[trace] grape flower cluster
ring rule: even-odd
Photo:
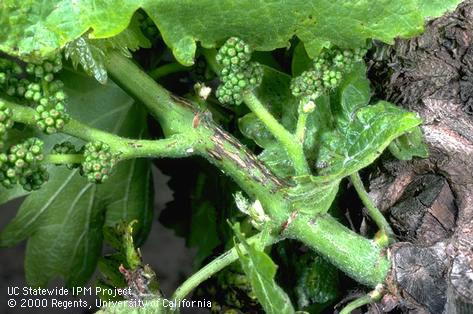
[[[222,67],[220,78],[222,82],[216,92],[216,96],[221,103],[232,105],[240,105],[243,101],[243,97],[242,93],[246,90],[255,89],[261,82],[263,74],[262,69],[258,64],[250,61],[252,52],[248,44],[236,37],[231,37],[225,43],[219,50],[216,56],[217,63]]]
[[[291,83],[291,91],[294,96],[304,98],[307,102],[312,101],[329,91],[336,88],[340,85],[344,73],[350,72],[355,64],[361,61],[366,51],[366,50],[358,48],[353,50],[347,50],[333,49],[324,51],[317,57],[313,61],[311,68],[292,80]]]
[[[44,157],[43,152],[44,143],[39,138],[30,138],[23,142],[12,146],[11,146],[6,153],[0,153],[0,184],[7,188],[11,188],[18,183],[27,191],[37,190],[48,180],[49,176],[45,166],[41,163]]]
[[[89,182],[94,183],[101,183],[109,178],[111,172],[114,166],[118,161],[117,157],[111,152],[110,146],[102,142],[97,141],[87,143],[84,147],[83,155],[84,159],[81,170],[83,175],[87,178]]]
[[[40,64],[28,63],[25,68],[10,60],[4,59],[0,59],[0,87],[8,96],[16,98],[22,102],[35,108],[35,118],[36,126],[42,131],[47,134],[52,134],[62,129],[65,124],[68,120],[68,116],[65,111],[65,106],[66,96],[63,90],[64,84],[59,80],[55,79],[55,74],[62,69],[61,55],[59,54],[51,60],[46,60]]]

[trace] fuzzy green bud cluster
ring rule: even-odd
[[[216,92],[216,96],[221,103],[232,105],[240,105],[243,101],[243,91],[250,90],[258,86],[261,82],[263,74],[262,68],[256,63],[250,61],[252,52],[248,44],[239,38],[231,37],[219,50],[216,57],[217,63],[222,66],[220,78],[222,82]]]
[[[63,90],[64,84],[59,80],[55,80],[55,74],[62,69],[61,55],[57,55],[54,59],[45,61],[40,64],[28,63],[24,69],[17,64],[9,60],[4,59],[0,59],[0,87],[8,96],[17,98],[22,102],[34,107],[36,110],[35,118],[37,127],[42,131],[48,134],[52,134],[61,129],[68,120],[68,116],[65,112],[65,106],[66,96]]]
[[[299,97],[306,98],[307,101],[314,100],[327,92],[336,88],[340,85],[343,75],[351,71],[356,63],[362,61],[363,57],[366,52],[367,51],[363,49],[358,48],[353,50],[348,50],[332,49],[327,51],[323,51],[320,55],[313,60],[312,66],[309,70],[304,72],[299,76],[293,79],[291,83],[291,90],[294,96]]]
[[[10,129],[13,125],[12,115],[12,110],[8,108],[4,102],[0,100],[0,151],[3,149],[7,134],[8,129]]]
[[[63,128],[69,117],[65,112],[65,107],[64,102],[65,96],[63,92],[59,91],[54,94],[47,99],[45,98],[40,99],[39,105],[36,106],[35,111],[36,111],[35,116],[36,126],[46,134],[53,134],[57,132]]]
[[[114,166],[118,161],[115,155],[111,151],[110,147],[106,144],[101,142],[91,142],[85,145],[83,155],[84,159],[81,170],[83,175],[87,177],[88,181],[94,183],[101,183],[109,178],[111,172]]]
[[[31,138],[22,143],[14,145],[5,153],[0,154],[0,184],[7,188],[11,188],[17,183],[23,186],[24,189],[28,191],[37,190],[48,180],[49,176],[47,170],[41,163],[44,157],[43,152],[44,143],[37,138]]]
[[[7,95],[12,96],[24,93],[27,82],[25,79],[20,79],[24,72],[22,68],[17,64],[7,59],[0,59],[0,87]]]

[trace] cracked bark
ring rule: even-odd
[[[473,1],[465,1],[455,12],[429,23],[424,34],[416,39],[396,41],[388,61],[372,63],[371,72],[378,76],[384,71],[384,86],[378,86],[378,91],[386,91],[379,95],[418,113],[425,120],[422,128],[431,153],[428,159],[409,162],[384,161],[381,174],[373,175],[371,182],[371,195],[383,211],[390,211],[392,219],[405,242],[401,242],[392,247],[393,261],[393,280],[397,283],[398,299],[402,300],[406,311],[416,313],[473,313],[473,14]],[[428,200],[429,196],[421,193],[435,195],[434,199]],[[412,189],[421,190],[413,194]]]

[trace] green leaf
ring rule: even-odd
[[[330,43],[343,47],[351,47],[362,46],[369,37],[389,43],[396,37],[409,37],[422,32],[425,18],[438,16],[447,10],[453,9],[461,0],[435,1],[434,6],[426,0],[409,0],[395,1],[385,0],[367,1],[323,0],[263,1],[241,0],[237,3],[233,0],[214,1],[210,0],[193,1],[175,0],[129,0],[125,1],[111,0],[97,3],[93,1],[72,2],[64,0],[60,1],[4,0],[0,5],[0,50],[12,55],[24,57],[33,55],[44,56],[86,33],[92,38],[106,38],[115,36],[125,30],[135,11],[142,7],[158,27],[164,40],[171,48],[178,61],[185,65],[192,65],[198,40],[204,48],[214,47],[231,36],[239,36],[256,49],[266,51],[288,46],[291,38],[295,35],[303,41],[309,56],[314,57],[320,49]]]
[[[291,66],[292,76],[295,77],[299,76],[303,72],[309,69],[312,64],[312,59],[308,56],[306,51],[302,42],[300,42],[295,46],[291,63]]]
[[[367,166],[373,162],[394,139],[411,130],[420,124],[423,121],[413,113],[408,112],[389,103],[381,101],[374,105],[368,106],[361,109],[356,112],[351,121],[347,124],[345,129],[340,130],[332,135],[333,144],[329,141],[319,149],[327,156],[333,155],[326,161],[329,165],[328,168],[319,170],[319,175],[323,176],[322,181],[340,179],[353,173]],[[334,147],[338,149],[334,153],[333,149]]]
[[[274,279],[277,267],[268,255],[262,251],[258,249],[253,245],[248,243],[240,231],[239,224],[236,224],[233,228],[238,241],[244,246],[246,253],[242,252],[238,245],[235,246],[237,250],[242,267],[245,273],[250,280],[252,288],[259,301],[266,313],[271,314],[276,314],[295,313],[294,309],[288,296],[277,284]]]
[[[137,220],[138,222],[134,228],[135,231],[134,238],[137,245],[141,245],[149,233],[152,222],[153,214],[153,186],[150,161],[146,159],[135,159],[122,162],[115,168],[112,178],[99,187],[99,197],[103,200],[106,205],[106,220],[105,225],[112,226],[122,221],[129,221]]]
[[[79,63],[88,75],[92,76],[98,81],[104,85],[107,81],[107,74],[104,63],[105,55],[108,50],[118,50],[127,57],[131,57],[130,51],[137,51],[140,47],[149,48],[151,43],[141,32],[138,18],[135,16],[128,27],[124,31],[113,37],[105,39],[97,40],[89,39],[85,36],[80,37],[66,44],[64,51],[66,59],[70,59],[76,70]]]
[[[42,194],[38,193],[31,194],[22,206],[21,211],[26,214],[17,216],[13,225],[8,225],[11,229],[15,224],[28,223],[32,222],[29,229],[35,225],[35,229],[28,239],[25,261],[25,270],[27,282],[33,286],[46,286],[50,279],[57,277],[64,278],[68,286],[84,284],[94,270],[97,259],[101,251],[102,243],[103,209],[96,197],[96,186],[92,184],[82,185],[82,179],[74,171],[72,179],[66,177],[62,178],[67,185],[57,187],[53,185],[49,185]],[[57,193],[57,197],[48,199],[53,192]],[[37,204],[45,204],[38,209]],[[27,215],[31,220],[25,220]],[[35,208],[38,212],[34,213]],[[70,197],[75,194],[74,198]]]
[[[339,281],[337,269],[318,255],[314,254],[307,254],[294,260],[294,266],[296,270],[297,281],[295,291],[299,308],[307,308],[308,306],[328,304],[335,301],[339,294]]]
[[[102,248],[102,228],[104,223],[113,224],[120,219],[138,219],[140,223],[140,235],[143,239],[147,232],[151,219],[149,162],[143,161],[120,163],[110,179],[112,183],[101,186],[90,184],[75,170],[71,171],[64,167],[50,167],[50,181],[44,185],[40,191],[31,193],[25,200],[16,216],[0,234],[0,246],[11,246],[28,238],[25,264],[27,281],[32,285],[44,286],[53,278],[62,277],[69,286],[84,284],[93,272]],[[142,126],[145,116],[139,106],[133,105],[134,101],[114,84],[100,85],[92,79],[71,73],[67,73],[60,78],[65,82],[65,88],[69,98],[67,109],[72,117],[102,129],[125,135],[136,136],[143,134]],[[46,149],[51,148],[53,144],[65,140],[71,140],[80,146],[81,141],[64,135],[45,136]]]
[[[298,213],[302,213],[314,216],[314,215],[327,212],[332,204],[338,192],[340,181],[339,179],[335,179],[330,182],[324,182],[323,184],[319,184],[316,180],[314,181],[312,176],[305,176],[301,177],[296,177],[294,182],[298,183],[293,187],[287,188],[284,192],[291,201],[293,207]]]
[[[139,8],[141,1],[109,1],[98,3],[91,1],[72,2],[68,1],[54,1],[50,0],[39,2],[31,0],[7,0],[0,3],[0,23],[2,27],[0,33],[0,49],[9,54],[19,56],[33,55],[31,57],[43,57],[62,47],[67,43],[78,38],[91,29],[89,36],[93,38],[107,38],[117,35],[126,29],[134,12]]]
[[[453,0],[420,0],[420,9],[422,13],[423,16],[430,18],[434,18],[442,15],[445,10],[454,10],[455,8],[461,1]]]
[[[370,101],[371,95],[370,84],[366,74],[366,65],[360,63],[355,66],[353,70],[344,77],[342,82],[330,99],[331,105],[331,112],[334,117],[336,126],[341,129],[345,129],[349,123],[353,120],[353,116],[356,112],[359,109],[366,106]]]
[[[118,223],[125,221],[130,222],[135,220],[138,222],[133,226],[135,243],[140,246],[143,243],[149,232],[151,227],[153,215],[153,185],[151,167],[151,161],[148,159],[134,159],[121,162],[115,167],[112,178],[99,186],[99,192],[98,196],[104,203],[106,207],[106,226],[114,226]],[[123,121],[118,134],[131,138],[139,138],[147,136],[147,132],[144,128],[146,119],[146,112],[142,106],[134,104],[126,114],[126,118]]]
[[[293,177],[295,173],[293,164],[291,160],[288,156],[284,148],[280,146],[280,144],[275,143],[265,149],[262,153],[258,155],[258,159],[264,163],[274,174],[281,178],[288,178]]]
[[[375,160],[392,141],[407,132],[411,131],[421,123],[421,119],[412,113],[383,101],[373,105],[368,105],[371,93],[366,75],[366,69],[363,64],[359,64],[346,76],[337,90],[329,97],[321,97],[316,101],[317,107],[314,113],[309,116],[307,135],[304,145],[310,161],[317,168],[319,177],[314,180],[318,183],[338,180],[355,172],[367,166]]]
[[[233,195],[239,188],[232,179],[226,176],[222,176],[220,171],[204,161],[191,158],[182,160],[170,160],[162,170],[171,177],[168,186],[174,190],[174,200],[166,205],[166,209],[162,211],[159,220],[166,227],[174,230],[177,235],[186,239],[187,246],[197,249],[197,255],[193,262],[194,269],[199,269],[206,258],[213,255],[215,247],[230,241],[233,236],[228,229],[226,223],[227,219],[240,219],[235,216],[245,216],[236,207]]]
[[[108,284],[112,286],[117,288],[121,288],[126,287],[126,283],[125,279],[121,273],[119,272],[119,268],[122,263],[123,265],[123,258],[122,254],[118,253],[114,253],[100,258],[97,265],[100,272],[104,279],[100,279],[99,282],[102,284]]]
[[[238,120],[238,125],[240,130],[245,137],[252,139],[255,143],[261,147],[267,147],[273,145],[276,141],[273,135],[269,131],[264,124],[254,113],[250,112]]]
[[[389,145],[389,149],[392,154],[397,158],[401,160],[410,160],[414,157],[427,158],[429,155],[429,150],[427,145],[424,141],[422,132],[420,127],[416,127],[411,131],[402,135],[396,139]]]
[[[131,58],[132,56],[131,52],[137,51],[140,48],[151,48],[151,43],[147,37],[142,33],[140,26],[140,21],[144,18],[139,14],[135,14],[132,19],[130,23],[126,29],[115,36],[104,39],[97,39],[91,40],[91,42],[105,52],[109,50],[118,50],[127,57]]]
[[[104,85],[107,81],[107,73],[104,64],[105,53],[101,49],[90,43],[90,41],[83,37],[82,37],[70,42],[65,46],[64,53],[66,59],[71,59],[73,65],[76,70],[79,63],[87,74],[94,77],[98,81]]]
[[[201,267],[203,261],[212,254],[213,250],[220,244],[222,240],[218,233],[217,221],[219,217],[216,209],[220,207],[217,202],[221,202],[225,203],[221,196],[222,191],[229,192],[231,189],[225,190],[225,186],[220,192],[216,193],[217,200],[209,199],[210,186],[219,185],[222,189],[222,178],[214,177],[210,174],[206,173],[199,173],[191,197],[191,202],[192,212],[190,226],[190,231],[187,237],[187,244],[188,246],[197,248],[197,253],[193,265],[196,269]]]
[[[290,88],[291,77],[289,75],[266,66],[262,66],[263,68],[264,74],[262,82],[256,90],[256,94],[262,103],[268,106],[268,110],[277,118],[278,118],[283,126],[290,130],[294,130],[297,119],[297,109],[298,101],[292,94]]]

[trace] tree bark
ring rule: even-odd
[[[456,11],[434,21],[429,22],[423,35],[410,40],[398,40],[391,49],[388,59],[372,61],[371,74],[385,79],[376,89],[380,97],[386,98],[420,115],[424,121],[422,128],[427,143],[430,149],[430,158],[408,162],[394,161],[384,161],[381,174],[372,174],[370,194],[382,210],[389,212],[391,220],[404,242],[397,243],[391,250],[393,265],[391,277],[398,300],[402,300],[406,311],[416,313],[473,313],[473,1],[464,1]]]

